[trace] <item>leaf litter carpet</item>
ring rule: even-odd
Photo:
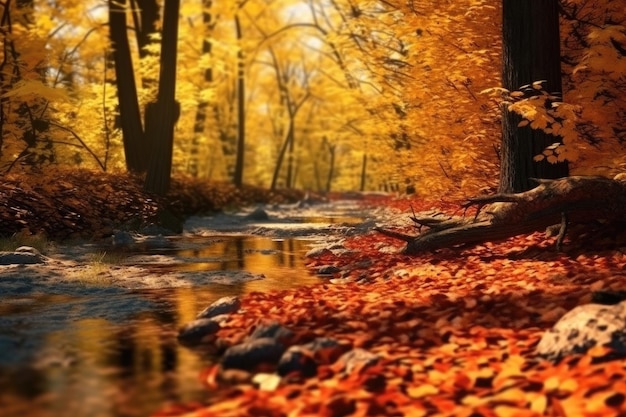
[[[380,356],[379,362],[347,371],[331,361],[318,367],[315,377],[286,376],[274,389],[265,390],[247,383],[218,383],[214,377],[216,366],[199,371],[200,381],[208,387],[206,404],[165,405],[157,415],[220,416],[456,416],[464,417],[517,416],[626,416],[626,360],[607,360],[607,349],[599,346],[582,355],[568,356],[556,364],[536,356],[533,350],[543,333],[571,308],[590,302],[593,290],[625,290],[626,243],[619,233],[584,233],[565,240],[565,252],[556,253],[554,239],[538,233],[466,248],[453,248],[411,257],[398,253],[404,243],[373,233],[352,237],[344,244],[351,250],[337,256],[329,252],[308,261],[311,269],[330,264],[341,268],[336,285],[324,277],[317,286],[272,293],[252,293],[242,298],[242,309],[224,323],[217,336],[232,343],[240,342],[260,321],[276,320],[289,328],[304,342],[317,337],[332,337]],[[418,211],[443,205],[407,200],[375,200],[366,203],[397,208],[399,217],[409,217],[411,207]],[[443,209],[451,214],[458,206],[445,203]]]

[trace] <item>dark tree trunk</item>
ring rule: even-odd
[[[293,173],[294,167],[294,151],[295,145],[294,141],[295,137],[293,130],[292,129],[292,134],[290,139],[287,153],[286,182],[286,188],[293,188],[294,184],[294,177]]]
[[[367,156],[364,152],[363,156],[362,165],[361,176],[360,187],[360,191],[365,191],[366,179]]]
[[[198,176],[198,149],[201,137],[204,133],[209,110],[209,103],[204,100],[200,100],[197,107],[194,124],[194,132],[191,145],[190,154],[190,161],[188,169],[189,173],[193,176]],[[212,0],[202,0],[203,9],[202,14],[203,28],[202,55],[210,55],[212,51],[212,44],[208,39],[213,29],[214,25],[210,9],[212,5]],[[204,81],[206,85],[210,84],[213,80],[213,68],[207,67],[204,72]]]
[[[294,119],[290,117],[289,124],[287,134],[283,143],[279,151],[278,157],[274,171],[270,188],[271,190],[275,190],[277,185],[278,179],[282,165],[283,160],[289,144],[293,140],[294,132],[294,125],[293,127]]]
[[[560,60],[560,46],[558,12],[558,0],[503,0],[503,86],[511,91],[536,81],[545,80],[544,87],[548,92],[562,94]],[[522,118],[515,113],[504,110],[502,121],[501,177],[500,192],[505,193],[525,191],[533,187],[530,178],[559,178],[569,174],[567,161],[553,164],[546,161],[534,162],[533,157],[541,152],[548,146],[559,141],[559,138],[547,134],[540,130],[533,130],[529,126],[517,127]]]
[[[126,166],[129,171],[139,173],[146,170],[146,160],[142,154],[141,142],[143,137],[143,131],[132,62],[131,55],[127,33],[125,0],[109,0],[109,21],[111,46],[113,50],[120,118],[120,123],[122,130]]]
[[[159,7],[156,0],[131,0],[131,5],[133,9],[133,17],[137,42],[138,50],[140,58],[148,56],[147,46],[155,41],[151,39],[151,35],[158,32],[157,27],[157,22],[159,18]]]
[[[149,191],[162,195],[166,194],[169,188],[172,163],[173,145],[173,135],[174,125],[179,115],[180,109],[175,97],[176,66],[178,23],[180,0],[166,0],[163,15],[163,33],[161,45],[161,56],[159,82],[159,89],[157,101],[146,110],[150,113],[147,117],[152,118],[155,129],[149,138],[154,142],[144,188]]]
[[[238,119],[237,130],[237,142],[236,159],[234,177],[234,185],[240,188],[243,182],[245,143],[245,66],[243,52],[241,48],[242,32],[239,17],[235,15],[236,34],[240,47],[237,58],[237,115]]]
[[[331,145],[329,142],[328,146],[330,158],[329,165],[330,163],[329,170],[326,185],[326,192],[330,192],[331,188],[332,181],[334,176],[335,161],[336,153],[336,145]]]
[[[157,42],[150,36],[158,32],[157,27],[157,23],[159,16],[159,7],[156,0],[131,0],[132,13],[136,36],[139,55],[140,59],[149,56],[147,48],[150,44]],[[154,132],[155,128],[149,124],[154,120],[149,117],[148,104],[144,110],[144,132]],[[157,88],[157,84],[158,80],[154,77],[142,77],[141,81],[143,88]],[[150,148],[150,139],[147,133],[144,133],[140,139],[139,147],[143,150]],[[145,170],[149,161],[149,157],[144,156]]]

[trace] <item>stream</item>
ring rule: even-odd
[[[255,291],[277,290],[318,283],[320,279],[305,268],[305,254],[308,250],[353,233],[366,232],[373,224],[372,214],[363,212],[353,200],[310,208],[295,206],[265,208],[261,212],[226,214],[188,219],[183,236],[153,237],[167,244],[150,246],[148,240],[123,248],[90,244],[57,247],[50,256],[68,268],[28,265],[0,271],[0,416],[40,417],[57,416],[125,417],[146,416],[168,403],[202,401],[210,395],[198,379],[199,371],[215,360],[201,349],[192,349],[177,343],[178,328],[195,318],[197,313],[222,296],[240,295]],[[116,262],[108,267],[93,263],[93,259],[105,259],[107,255]]]

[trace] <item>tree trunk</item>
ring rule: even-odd
[[[361,175],[360,186],[360,191],[365,191],[366,179],[367,156],[367,154],[366,153],[363,154],[362,165]]]
[[[144,58],[149,54],[145,47],[155,42],[150,36],[158,32],[157,27],[157,22],[159,18],[159,7],[156,0],[131,0],[131,4],[133,11],[133,19],[135,27],[135,31],[137,42],[138,51],[140,58]],[[149,82],[155,80],[147,80]]]
[[[165,3],[163,19],[163,33],[161,45],[161,56],[159,82],[159,89],[157,101],[151,108],[149,117],[154,119],[155,130],[154,135],[149,137],[153,142],[153,149],[144,187],[148,191],[154,192],[160,195],[166,194],[169,188],[172,163],[173,145],[173,135],[174,125],[179,115],[180,110],[175,98],[176,66],[177,50],[178,21],[180,0],[167,0]]]
[[[126,19],[126,0],[109,0],[109,25],[111,45],[115,64],[116,83],[121,127],[127,169],[132,172],[140,173],[146,170],[146,161],[142,154],[141,143],[143,132],[132,61],[127,32]]]
[[[234,185],[241,188],[243,181],[245,145],[245,65],[242,47],[242,31],[239,16],[235,15],[236,34],[239,46],[239,50],[237,56],[237,113],[238,120],[237,133],[237,146],[234,179]]]
[[[200,140],[204,133],[209,110],[209,103],[202,98],[197,106],[194,124],[194,130],[190,152],[190,161],[188,169],[189,173],[194,177],[198,175],[198,149]],[[203,29],[202,55],[210,55],[212,51],[212,44],[208,39],[213,29],[214,25],[210,9],[212,5],[212,0],[202,0],[203,9],[202,13]],[[213,82],[213,69],[209,67],[204,70],[204,80],[206,86]]]
[[[326,192],[330,192],[331,188],[332,181],[334,174],[335,161],[336,153],[336,145],[334,145],[328,144],[329,152],[330,156],[329,169],[326,185]]]
[[[548,92],[560,95],[562,91],[560,61],[560,46],[558,12],[558,0],[534,0],[530,1],[510,0],[503,0],[503,86],[511,91],[536,81],[545,80],[544,87]],[[545,160],[538,162],[533,161],[533,157],[540,153],[548,146],[560,140],[540,130],[534,130],[528,126],[518,127],[518,123],[522,120],[520,116],[505,109],[502,120],[502,140],[500,192],[504,193],[525,191],[533,187],[530,178],[559,178],[569,174],[567,161],[552,164]]]
[[[613,227],[616,222],[623,222],[626,214],[626,181],[601,177],[572,176],[553,180],[541,180],[539,185],[532,189],[521,193],[477,197],[469,200],[463,207],[477,206],[476,216],[446,217],[438,213],[433,216],[424,216],[414,215],[411,219],[420,227],[429,228],[415,237],[388,230],[376,228],[379,232],[408,242],[404,253],[412,254],[463,245],[497,241],[518,235],[544,230],[550,226],[561,224],[561,229],[557,243],[557,250],[565,233],[568,222],[581,225],[593,223],[598,220],[607,228]],[[490,205],[488,209],[483,209],[485,205]]]
[[[270,190],[275,190],[282,165],[283,160],[289,143],[293,140],[294,132],[294,127],[293,125],[294,119],[290,117],[288,129],[287,134],[279,152],[271,183]]]
[[[292,134],[290,139],[287,154],[286,181],[286,188],[293,188],[294,176],[293,177],[294,161],[294,141],[296,135]]]

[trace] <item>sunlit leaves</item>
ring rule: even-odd
[[[60,89],[50,87],[38,80],[24,80],[18,82],[8,91],[0,96],[3,98],[10,98],[14,99],[19,98],[23,99],[36,97],[40,97],[50,101],[63,100],[67,100],[68,96],[66,92]]]

